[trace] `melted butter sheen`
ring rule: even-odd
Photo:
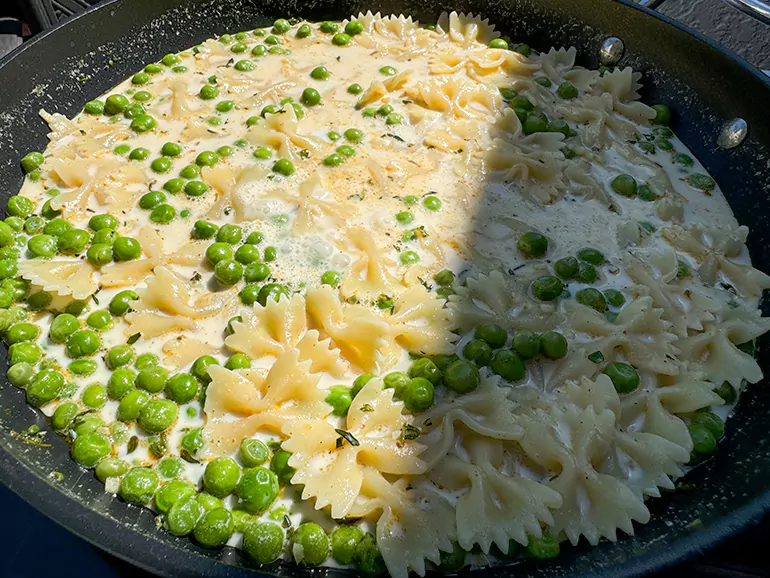
[[[748,231],[737,223],[723,194],[680,140],[654,121],[656,111],[638,101],[638,77],[629,68],[601,74],[574,66],[575,50],[522,53],[487,46],[499,33],[486,21],[452,13],[432,31],[404,18],[359,15],[363,30],[342,47],[314,23],[307,38],[296,37],[300,22],[283,34],[244,33],[243,38],[211,39],[178,54],[174,65],[125,81],[99,99],[109,107],[118,94],[156,121],[153,129],[138,133],[127,117],[81,113],[72,120],[42,112],[52,129],[39,180],[27,178],[20,193],[40,208],[49,198],[72,226],[86,229],[93,214],[114,214],[120,235],[139,239],[143,255],[126,265],[91,268],[83,256],[52,258],[78,269],[88,282],[40,270],[41,260],[21,256],[20,274],[54,296],[47,310],[29,314],[42,331],[38,342],[48,360],[66,374],[69,392],[41,408],[50,416],[64,402],[78,402],[86,387],[112,378],[103,356],[110,348],[131,341],[136,354],[154,353],[171,374],[189,371],[198,355],[211,355],[222,365],[247,342],[253,368],[217,375],[205,394],[180,406],[178,419],[165,433],[166,457],[182,457],[182,436],[200,427],[210,445],[184,465],[179,476],[201,487],[205,465],[214,455],[233,455],[243,434],[292,450],[296,486],[284,488],[262,520],[318,523],[330,533],[343,518],[378,534],[378,545],[391,576],[421,572],[456,540],[466,549],[524,543],[544,525],[560,540],[598,542],[649,518],[644,501],[684,473],[694,446],[688,430],[697,410],[715,409],[724,420],[731,409],[713,390],[726,381],[737,390],[762,378],[758,365],[734,346],[754,339],[770,328],[756,306],[770,279],[752,267],[744,243]],[[526,376],[511,384],[497,365],[481,364],[479,389],[463,396],[438,383],[432,408],[413,414],[376,379],[354,399],[348,417],[334,417],[323,401],[331,386],[352,384],[361,374],[410,370],[410,355],[457,354],[464,360],[478,324],[495,322],[507,330],[506,350],[520,331],[557,331],[569,342],[567,357],[526,359]],[[254,231],[264,235],[257,248],[271,273],[262,283],[281,283],[292,297],[267,306],[244,304],[236,295],[246,284],[219,284],[204,254],[214,239],[200,240],[191,232],[197,220],[242,228],[242,242]],[[53,318],[82,293],[90,312],[106,308],[117,292],[138,290],[136,309],[103,331],[93,376],[70,375],[65,345],[47,337]],[[565,294],[542,302],[530,284],[585,247],[603,253],[593,279],[564,279]],[[121,438],[112,438],[111,454],[137,466],[157,466],[153,437],[132,421]],[[603,369],[608,361],[632,364],[639,375],[639,388],[619,396]],[[599,313],[580,303],[579,290],[620,290],[626,303]],[[138,200],[149,191],[163,191],[176,216],[166,224],[153,222]],[[533,230],[549,241],[542,259],[521,253],[517,240]],[[336,361],[323,365],[319,353],[303,353],[300,340],[315,331]],[[118,418],[117,399],[93,411],[104,420],[103,435]],[[359,447],[348,442],[326,445],[335,428],[359,437]],[[180,177],[206,153],[216,162],[191,178]],[[614,183],[619,174],[634,177],[635,191],[623,196]],[[448,268],[456,277],[442,293],[433,276]],[[243,317],[239,340],[227,340],[229,319]],[[321,289],[322,274],[339,273],[340,287]],[[143,314],[166,328],[136,330]],[[468,554],[469,564],[494,564],[493,556]],[[164,143],[181,144],[179,156],[162,157]],[[205,194],[190,196],[189,181],[205,182]],[[576,99],[559,96],[565,82],[577,87]],[[167,157],[169,171],[157,173],[152,160]],[[539,114],[547,117],[546,130],[531,131]],[[119,148],[149,151],[141,161]],[[241,544],[237,531],[227,544]],[[224,503],[239,508],[233,494]]]

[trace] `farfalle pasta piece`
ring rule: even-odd
[[[732,261],[741,250],[748,234],[748,228],[744,226],[722,228],[693,226],[686,228],[679,226],[672,226],[661,231],[662,235],[671,245],[693,257],[698,263],[697,272],[702,281],[707,285],[713,285],[718,281],[720,273],[727,277],[734,287],[743,297],[751,299],[759,297],[764,289],[770,288],[770,277],[749,265]]]
[[[364,468],[361,500],[351,511],[351,516],[376,518],[376,533],[377,545],[390,575],[394,578],[407,578],[410,570],[423,577],[426,570],[425,559],[438,564],[441,551],[450,552],[456,535],[455,515],[452,506],[437,492],[425,486],[407,490],[407,479],[403,478],[391,484],[375,468]]]
[[[640,297],[624,307],[612,324],[594,310],[574,301],[566,301],[564,305],[568,323],[573,330],[588,334],[589,340],[579,345],[571,355],[586,355],[599,350],[607,360],[615,359],[618,352],[622,352],[628,362],[642,370],[668,375],[676,375],[679,371],[676,357],[679,352],[675,344],[676,336],[670,332],[671,324],[662,319],[663,310],[654,308],[651,297]]]
[[[489,23],[489,19],[483,19],[479,16],[475,16],[471,13],[467,14],[454,12],[448,13],[443,11],[438,19],[437,26],[437,31],[446,33],[451,41],[466,47],[471,45],[474,41],[484,44],[488,44],[491,40],[500,36],[499,32],[495,31],[495,26]]]
[[[332,343],[339,349],[343,358],[353,365],[364,371],[376,370],[379,365],[386,367],[394,360],[387,355],[390,329],[387,323],[371,311],[361,306],[354,305],[343,307],[338,298],[327,284],[307,292],[306,299],[308,326],[319,331],[322,337],[331,339]]]
[[[502,472],[504,461],[502,446],[499,441],[471,437],[462,439],[469,461],[450,456],[435,469],[437,480],[442,487],[461,493],[456,505],[456,518],[458,541],[462,548],[469,551],[477,544],[486,555],[494,543],[504,554],[508,552],[510,541],[514,540],[520,544],[526,545],[530,536],[540,536],[542,524],[551,525],[554,521],[550,510],[561,506],[562,498],[557,492],[542,483],[516,475],[508,475]]]
[[[181,368],[186,366],[202,356],[215,354],[218,348],[211,344],[185,335],[183,335],[166,342],[162,347],[162,351],[166,356],[163,361],[164,365],[175,368]]]
[[[401,284],[391,269],[395,267],[395,263],[377,245],[371,233],[360,227],[352,227],[345,232],[345,237],[350,247],[350,251],[355,254],[341,285],[342,294],[347,296],[355,294],[371,295],[386,294],[392,293]]]
[[[451,330],[453,326],[449,311],[443,307],[443,303],[430,293],[421,285],[415,285],[402,294],[395,302],[393,314],[386,318],[391,327],[391,337],[403,347],[409,351],[432,355],[454,351],[454,341],[458,338]]]
[[[178,315],[195,319],[199,319],[223,314],[226,307],[235,297],[237,289],[233,288],[217,293],[204,292],[201,296],[194,298],[192,284],[180,278],[165,266],[155,268],[155,274],[147,283],[147,288],[137,290],[140,298],[132,307],[138,311],[156,311],[171,315]]]
[[[558,473],[546,484],[561,495],[562,505],[553,512],[554,521],[550,531],[555,534],[563,532],[574,545],[582,535],[594,546],[603,537],[615,542],[618,528],[633,536],[633,521],[646,523],[650,516],[642,498],[615,477],[598,472],[594,466],[608,453],[614,435],[615,415],[609,410],[597,412],[591,407],[581,409],[573,405],[554,407],[549,411],[535,410],[531,415],[520,418],[525,433],[519,443],[529,459],[550,471]],[[567,429],[559,430],[561,422],[566,424]]]
[[[413,420],[410,416],[402,415],[403,403],[392,399],[393,389],[384,389],[381,379],[371,379],[354,398],[347,415],[345,429],[347,434],[344,438],[334,426],[323,420],[289,424],[282,431],[289,438],[281,446],[293,454],[288,463],[297,470],[292,479],[292,483],[305,485],[302,494],[303,499],[315,498],[315,509],[330,507],[332,518],[343,518],[349,514],[361,490],[364,468],[371,467],[382,473],[399,475],[423,473],[425,465],[418,457],[423,448],[418,442],[403,440],[402,429]]]
[[[516,403],[508,398],[508,390],[499,386],[499,377],[483,375],[476,391],[457,397],[447,398],[424,414],[424,423],[432,424],[422,438],[427,447],[424,457],[431,469],[449,453],[455,442],[457,426],[461,426],[481,436],[501,440],[518,440],[524,433],[516,417]]]
[[[678,344],[684,357],[691,360],[701,368],[711,381],[718,384],[728,381],[736,388],[740,388],[744,380],[754,384],[762,379],[763,375],[761,368],[753,356],[739,349],[736,345],[749,342],[770,330],[770,318],[757,317],[756,312],[738,308],[734,309],[726,307],[722,313],[721,320],[706,324],[705,331],[680,340]]]
[[[76,259],[56,259],[50,260],[33,259],[19,262],[18,267],[18,275],[46,291],[52,292],[61,296],[66,296],[70,295],[76,299],[85,299],[96,293],[98,286],[94,279],[95,269],[88,261]]]
[[[297,194],[281,189],[273,191],[271,195],[298,206],[298,211],[293,226],[293,231],[299,234],[306,234],[316,229],[324,220],[328,219],[339,225],[353,216],[353,207],[348,203],[337,200],[332,192],[323,187],[319,174],[315,174],[308,179],[302,182],[297,189]]]
[[[284,296],[277,301],[271,299],[267,301],[265,305],[255,304],[253,309],[242,311],[241,316],[242,320],[232,322],[233,333],[225,339],[225,344],[232,350],[257,358],[267,355],[277,356],[286,351],[295,347],[307,330],[307,324],[305,312],[305,299],[298,293],[289,298]]]
[[[212,380],[207,389],[204,411],[207,419],[201,434],[205,442],[204,453],[207,457],[230,455],[238,446],[244,437],[250,437],[262,429],[278,434],[293,423],[306,423],[313,420],[326,418],[332,408],[324,402],[326,393],[317,387],[319,376],[310,372],[311,361],[300,362],[298,350],[289,350],[279,356],[269,370],[255,369],[232,371],[220,366],[209,366],[208,371]]]

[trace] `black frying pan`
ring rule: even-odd
[[[214,35],[267,25],[280,15],[317,20],[345,17],[369,9],[410,15],[431,22],[444,10],[481,13],[511,37],[543,50],[555,46],[577,46],[583,65],[596,67],[599,44],[610,35],[623,39],[626,51],[621,63],[643,72],[646,102],[668,102],[676,114],[674,129],[724,189],[739,221],[752,229],[749,245],[756,267],[770,272],[770,204],[770,81],[755,69],[705,39],[652,12],[615,0],[458,0],[450,4],[433,0],[356,1],[352,0],[287,0],[233,1],[190,0],[179,8],[174,0],[127,0],[110,2],[34,39],[0,63],[0,190],[4,200],[18,190],[23,177],[17,161],[28,151],[45,149],[47,128],[37,114],[39,108],[72,116],[87,102],[164,53],[183,49]],[[745,394],[716,456],[679,482],[679,491],[650,502],[652,522],[636,528],[637,535],[594,547],[566,547],[558,559],[545,563],[523,562],[514,571],[520,575],[562,575],[631,576],[656,569],[696,553],[756,520],[770,507],[770,391],[760,383]],[[22,392],[2,381],[0,390],[0,480],[27,501],[70,530],[118,556],[157,573],[178,576],[241,576],[249,562],[235,550],[210,551],[156,529],[152,514],[106,495],[100,483],[70,460],[65,442],[50,433],[51,449],[42,449],[24,444],[11,435],[35,423],[48,430],[47,422],[26,404]],[[749,137],[734,150],[721,150],[715,143],[722,124],[737,116],[748,122]],[[320,574],[290,566],[276,566],[262,571],[283,576],[306,576]],[[770,372],[770,355],[760,347],[760,364]],[[483,570],[485,576],[508,576],[510,569]],[[344,575],[339,571],[325,571],[330,575]]]

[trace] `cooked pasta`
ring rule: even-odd
[[[70,119],[40,111],[51,128],[47,150],[21,159],[28,176],[0,226],[0,330],[10,346],[8,377],[72,444],[73,458],[105,482],[105,491],[157,512],[159,524],[206,547],[241,546],[257,564],[283,559],[307,566],[337,565],[404,578],[410,574],[558,555],[560,542],[615,540],[651,518],[646,502],[715,451],[726,419],[746,385],[762,379],[753,344],[770,326],[757,307],[770,277],[752,267],[745,244],[748,230],[737,224],[720,189],[669,128],[670,109],[639,102],[642,76],[630,68],[590,70],[577,65],[574,47],[538,52],[503,37],[486,19],[452,12],[430,26],[402,16],[364,13],[343,22],[275,22],[272,27],[223,35],[149,65]]]

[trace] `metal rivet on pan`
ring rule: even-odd
[[[624,45],[622,40],[616,37],[609,37],[602,42],[599,52],[599,60],[602,65],[608,66],[616,64],[622,56],[624,51]]]
[[[717,139],[718,146],[725,149],[731,149],[740,145],[747,135],[748,130],[748,126],[745,120],[741,118],[734,118],[726,123],[722,128]]]

